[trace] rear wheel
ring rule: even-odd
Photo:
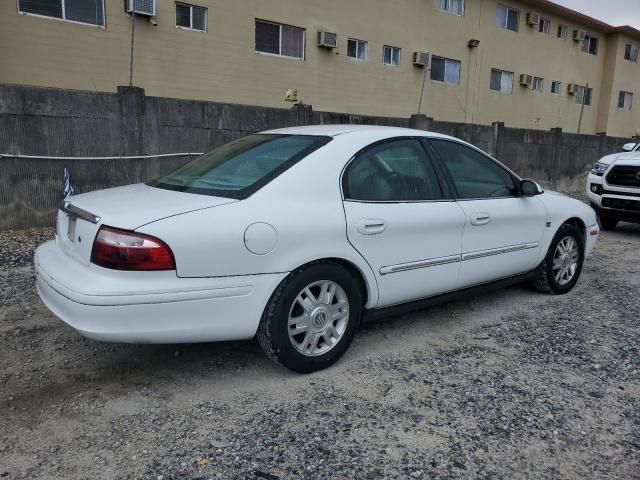
[[[277,288],[265,309],[257,334],[258,341],[267,355],[275,361],[292,370],[302,373],[308,373],[328,367],[340,358],[348,348],[352,341],[358,328],[362,309],[361,294],[358,283],[348,271],[339,265],[328,262],[314,264],[291,273]]]
[[[607,230],[612,230],[617,226],[618,222],[618,220],[612,218],[606,217],[601,217],[599,218],[602,230],[609,231]]]
[[[574,225],[565,224],[560,227],[552,241],[544,261],[538,268],[537,275],[533,283],[534,288],[545,293],[558,294],[565,294],[572,290],[577,282],[581,272],[584,259],[584,252],[583,239],[578,229]]]

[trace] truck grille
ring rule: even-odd
[[[606,178],[608,184],[613,185],[629,187],[640,187],[640,166],[615,166],[613,168]]]

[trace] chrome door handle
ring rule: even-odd
[[[373,235],[381,233],[386,229],[386,224],[383,220],[379,219],[363,219],[358,222],[357,228],[358,232],[364,235]]]
[[[478,213],[473,213],[471,216],[471,224],[476,226],[481,225],[485,225],[489,223],[490,223],[490,216],[488,213],[484,212],[476,212]]]

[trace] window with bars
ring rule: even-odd
[[[621,91],[619,92],[618,107],[620,109],[630,111],[632,108],[633,93],[629,92]]]
[[[589,35],[586,35],[582,43],[582,51],[589,54],[593,55],[597,55],[598,47],[598,39]]]
[[[543,92],[544,83],[544,79],[540,77],[536,77],[534,76],[533,78],[532,87],[531,87],[533,91],[542,92]]]
[[[176,27],[185,28],[200,31],[206,31],[207,25],[207,8],[181,3],[176,3]]]
[[[562,39],[566,39],[567,37],[568,27],[565,25],[558,25],[557,32],[557,37]]]
[[[431,65],[431,73],[430,78],[435,81],[446,83],[452,85],[458,85],[460,77],[460,68],[461,64],[459,61],[436,56],[432,56]]]
[[[625,46],[624,59],[632,62],[636,62],[637,64],[638,58],[638,52],[639,48],[637,44],[626,44]]]
[[[519,28],[519,12],[511,8],[498,4],[497,8],[496,19],[496,23],[498,27],[508,30],[512,31],[517,32]]]
[[[255,19],[255,48],[257,52],[264,53],[293,58],[304,59],[305,29],[298,27],[271,22]]]
[[[561,94],[562,82],[558,81],[552,81],[551,86],[551,93],[554,94],[559,95]]]
[[[511,93],[513,89],[513,72],[510,72],[497,69],[491,69],[490,86],[491,90],[503,93]]]
[[[550,20],[545,18],[540,18],[539,23],[539,32],[542,33],[549,35],[550,29]]]
[[[401,49],[397,47],[387,46],[383,46],[383,64],[387,65],[398,66],[400,65],[400,55]]]
[[[436,0],[436,6],[438,10],[460,16],[464,15],[464,0]]]
[[[580,105],[584,104],[587,106],[591,106],[592,100],[593,89],[581,86],[579,86],[576,95],[576,103]]]
[[[18,0],[18,9],[20,13],[37,15],[93,25],[100,26],[104,26],[104,0]]]
[[[366,60],[367,56],[368,42],[360,40],[349,38],[347,43],[347,57],[358,60]]]

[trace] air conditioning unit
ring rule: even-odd
[[[574,30],[573,33],[573,40],[577,42],[584,41],[586,36],[586,32],[583,30]]]
[[[532,26],[538,26],[540,22],[540,19],[539,14],[532,12],[528,12],[526,15],[527,24],[531,25]]]
[[[531,86],[533,82],[533,76],[528,74],[521,74],[520,77],[520,85],[525,86]]]
[[[579,87],[579,85],[573,83],[569,83],[567,89],[568,94],[573,95],[577,94]]]
[[[332,32],[324,31],[318,31],[318,46],[325,48],[337,48],[337,34]]]
[[[430,53],[417,51],[413,53],[413,64],[417,66],[421,66],[426,67],[429,65],[430,55],[428,54]]]
[[[135,15],[156,16],[156,0],[127,0],[126,5],[126,12],[131,13],[135,10]]]

